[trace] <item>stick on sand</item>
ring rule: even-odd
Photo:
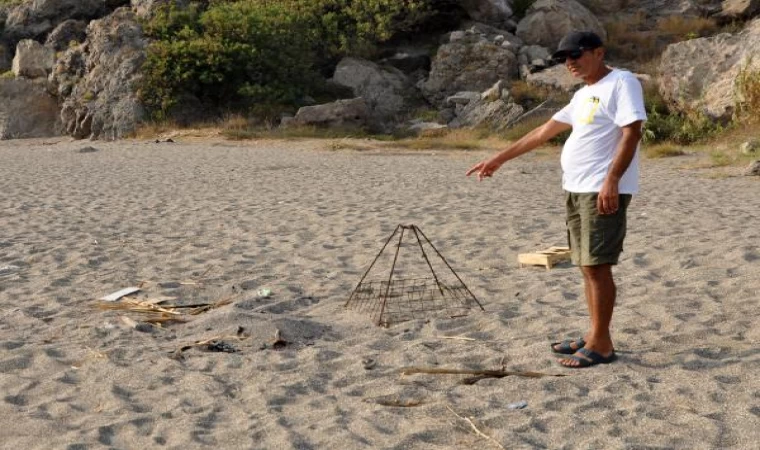
[[[461,419],[466,421],[471,427],[475,432],[475,433],[491,442],[503,450],[506,450],[500,443],[493,438],[480,431],[475,425],[471,419],[464,417],[456,413],[451,407],[447,406],[447,410],[448,409],[455,415]]]
[[[563,377],[568,375],[562,374],[549,374],[537,372],[508,371],[502,370],[478,370],[456,369],[437,368],[415,367],[407,367],[400,370],[403,375],[407,375],[423,373],[426,374],[448,374],[469,375],[484,376],[498,378],[509,376],[517,376],[533,378],[554,377]]]

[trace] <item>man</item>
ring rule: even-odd
[[[641,84],[630,72],[609,68],[604,61],[605,49],[599,36],[591,32],[571,32],[561,40],[554,58],[563,62],[572,75],[583,80],[586,84],[576,92],[569,104],[547,121],[496,155],[473,166],[466,175],[477,174],[478,180],[490,177],[506,162],[538,147],[563,131],[573,129],[563,148],[561,157],[567,214],[568,239],[574,263],[580,266],[584,281],[585,294],[590,317],[590,327],[584,337],[551,344],[552,352],[567,355],[558,361],[561,365],[572,368],[585,367],[611,362],[616,358],[609,328],[616,296],[616,289],[611,268],[618,262],[626,232],[626,210],[633,194],[638,192],[638,146],[642,133],[642,125],[646,118]]]

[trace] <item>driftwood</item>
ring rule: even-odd
[[[466,375],[470,375],[482,377],[501,378],[508,376],[516,376],[532,378],[557,377],[563,377],[568,375],[562,374],[549,374],[537,372],[512,371],[500,370],[480,370],[458,369],[435,368],[417,367],[407,367],[400,370],[402,375],[421,374],[443,374]]]

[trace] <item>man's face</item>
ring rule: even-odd
[[[567,68],[574,77],[583,79],[597,72],[603,63],[604,50],[601,48],[580,51],[580,54],[568,54],[565,60],[565,64]]]

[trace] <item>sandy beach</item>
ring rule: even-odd
[[[481,183],[464,177],[465,170],[491,152],[343,148],[326,141],[252,141],[203,140],[91,142],[62,139],[0,141],[0,445],[3,449],[188,448],[255,449],[720,449],[757,449],[760,441],[760,201],[758,177],[716,176],[709,170],[688,168],[694,156],[642,161],[642,191],[631,203],[627,246],[616,272],[619,296],[612,329],[619,361],[581,371],[559,367],[548,343],[582,334],[588,321],[578,268],[565,264],[551,269],[518,267],[516,255],[566,243],[558,152],[527,155],[505,166],[494,178]],[[462,318],[429,317],[378,328],[366,314],[343,307],[350,293],[398,224],[415,224],[423,230],[483,305]],[[139,312],[100,309],[100,297],[131,286],[142,288],[132,299],[178,305],[222,304],[158,327],[144,323]],[[401,374],[400,369],[408,367],[529,371],[566,377],[490,377],[467,385],[467,375]],[[196,343],[212,339],[225,344],[220,352]],[[282,342],[273,346],[277,329]]]

